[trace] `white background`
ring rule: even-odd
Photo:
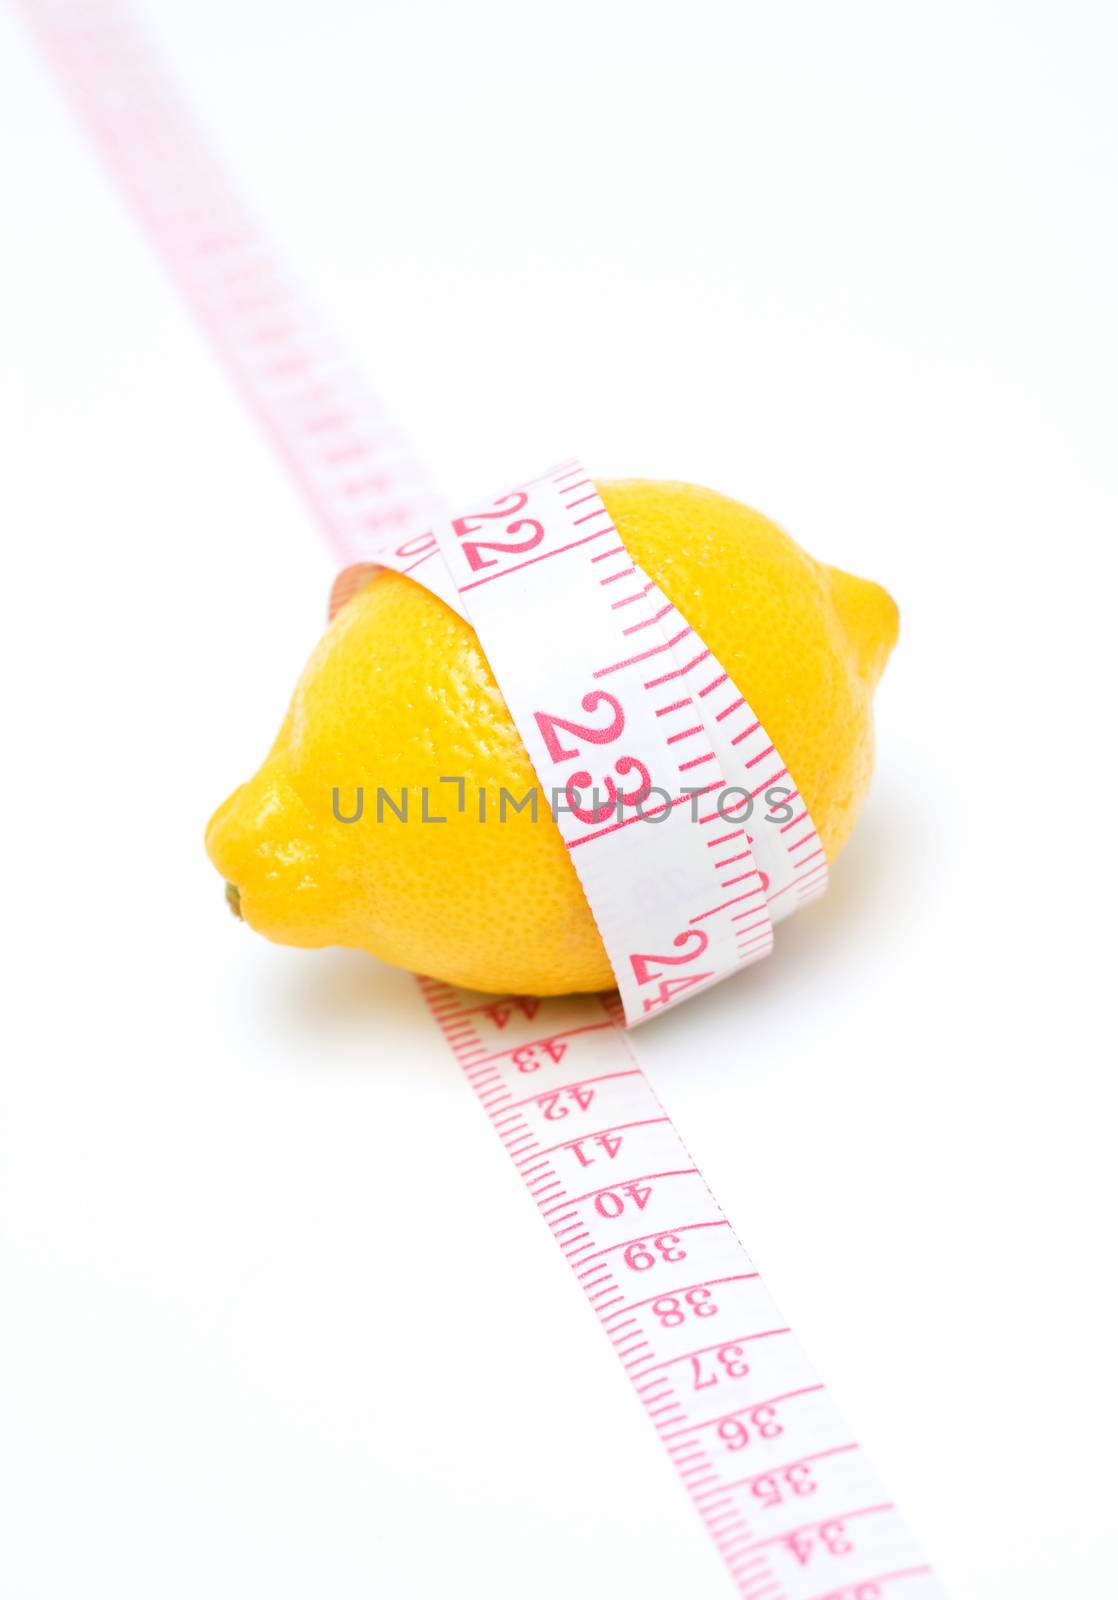
[[[577,448],[595,473],[690,477],[759,504],[819,556],[884,581],[900,601],[903,639],[880,692],[876,787],[826,900],[782,929],[775,959],[642,1031],[636,1046],[718,1194],[956,1600],[1115,1594],[1113,1316],[1113,715],[1103,684],[1113,619],[1118,261],[1113,13],[1103,3],[698,3],[166,0],[143,11],[241,182],[447,493],[467,500]],[[0,1143],[0,1592],[9,1600],[642,1596],[721,1595],[722,1572],[591,1315],[404,976],[355,954],[274,949],[229,919],[200,841],[207,814],[261,756],[320,623],[331,567],[313,529],[77,131],[13,11],[0,17],[3,242],[4,896],[11,986]],[[547,362],[523,365],[528,331]]]

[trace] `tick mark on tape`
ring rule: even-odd
[[[520,1101],[514,1101],[507,1109],[511,1110],[515,1107],[520,1107],[565,1093],[573,1089],[579,1089],[613,1080],[641,1075],[639,1068],[634,1067],[623,1071],[602,1074],[592,1077],[565,1081],[560,1088],[548,1091],[541,1091]]]
[[[636,602],[645,597],[653,585],[650,583],[643,588],[612,603],[611,609],[616,610]],[[604,583],[612,580],[608,578],[600,581]],[[623,573],[616,576],[624,576]]]
[[[459,585],[459,593],[464,593],[495,582],[512,574],[581,546],[613,532],[613,527],[602,529],[531,558],[525,561],[519,562],[483,577]]]
[[[628,1303],[622,1310],[631,1311],[653,1304],[657,1300],[684,1296],[696,1289],[708,1289],[727,1283],[757,1280],[759,1276],[758,1272],[753,1272],[733,1274],[722,1277],[704,1280],[684,1286],[661,1291],[644,1299]]]
[[[725,1227],[730,1226],[725,1219],[713,1220],[675,1226],[670,1232],[657,1235],[658,1240],[668,1238],[674,1241],[684,1233],[701,1229]],[[617,1250],[626,1249],[636,1244],[640,1244],[653,1237],[652,1232],[648,1230],[634,1238],[607,1245],[583,1258],[588,1261]]]
[[[717,1426],[721,1423],[758,1410],[773,1407],[793,1399],[809,1394],[823,1391],[824,1385],[817,1383],[761,1400],[758,1400],[712,1417],[703,1419],[688,1425],[670,1437],[681,1437],[711,1427]]]
[[[761,887],[757,887],[714,907],[701,912],[689,919],[692,924],[699,922],[749,898],[765,892]]]
[[[710,654],[709,650],[704,649],[702,652],[684,666],[669,672],[644,684],[645,690],[657,687],[672,679],[685,675],[704,660],[708,658]]]
[[[658,623],[674,609],[671,604],[667,604],[658,611],[636,623],[622,630],[623,636],[628,636]],[[677,637],[683,637],[682,633]]]
[[[723,721],[729,716],[742,708],[746,703],[742,697],[738,697],[733,703],[719,711],[716,715],[716,721]]]
[[[754,766],[759,762],[769,755],[774,753],[774,745],[770,745],[753,757],[746,761],[745,765],[747,769]]]
[[[715,688],[728,681],[728,674],[723,673],[698,691],[700,698],[704,697],[712,692]]]
[[[677,643],[693,631],[686,627],[672,638],[652,647],[645,651],[595,671],[593,675],[595,679],[601,678],[650,658],[672,648]],[[646,689],[654,685],[646,684]],[[655,682],[665,681],[662,679]]]
[[[855,1440],[847,1443],[824,1450],[797,1457],[777,1467],[767,1468],[748,1476],[719,1486],[730,1494],[741,1488],[748,1487],[760,1478],[777,1477],[794,1467],[807,1465],[861,1448]]]
[[[779,1327],[754,1333],[721,1339],[717,1343],[688,1350],[644,1369],[643,1376],[715,1351],[766,1338],[791,1334],[790,1327]]]
[[[791,1544],[798,1537],[811,1531],[833,1526],[841,1527],[849,1522],[862,1517],[895,1511],[893,1503],[882,1503],[875,1505],[839,1512],[816,1521],[806,1523],[796,1528],[751,1542],[748,1548],[752,1551],[757,1551],[775,1544]]]

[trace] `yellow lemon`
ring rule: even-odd
[[[574,869],[549,809],[495,812],[501,789],[519,799],[536,784],[532,766],[471,626],[406,576],[382,571],[337,614],[308,661],[272,749],[255,777],[234,792],[208,824],[207,847],[241,916],[270,939],[298,946],[347,945],[443,980],[486,991],[554,994],[611,987],[611,969]],[[870,698],[897,635],[897,608],[882,587],[813,561],[783,530],[754,510],[708,490],[684,484],[636,480],[597,483],[626,547],[720,660],[767,730],[810,809],[829,862],[847,839],[867,789],[874,755]],[[337,816],[356,815],[358,789],[364,791],[364,814],[347,825]],[[423,790],[429,816],[447,818],[435,826],[422,820]],[[481,790],[491,801],[484,821],[478,815]],[[396,815],[407,790],[407,821]]]

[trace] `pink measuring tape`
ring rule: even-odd
[[[556,815],[617,975],[619,995],[552,1000],[483,997],[420,978],[426,1001],[610,1338],[742,1597],[754,1600],[929,1600],[943,1593],[776,1307],[633,1056],[622,1022],[638,1022],[769,952],[774,922],[826,887],[826,861],[796,787],[742,693],[667,600],[631,561],[592,482],[573,460],[457,519],[445,519],[422,474],[272,260],[135,34],[116,8],[27,0],[26,10],[69,94],[182,291],[349,567],[335,587],[335,607],[381,564],[411,574],[474,623],[543,786],[564,797]],[[564,631],[562,654],[549,650],[547,631],[573,615],[579,626]]]
[[[612,964],[627,1022],[633,1025],[770,953],[774,921],[826,887],[826,860],[806,808],[772,741],[728,674],[665,595],[635,566],[585,468],[575,461],[434,530],[440,557],[478,634],[541,784],[557,802],[556,817]]]
[[[771,738],[729,675],[670,601],[634,563],[583,465],[571,460],[459,517],[437,521],[426,540],[384,541],[380,563],[408,571],[473,623],[540,782],[531,804],[551,806],[612,964],[626,1020],[637,1024],[771,952],[774,924],[827,886],[826,858],[806,807]],[[378,567],[364,562],[335,585],[333,609]]]

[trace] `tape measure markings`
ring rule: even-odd
[[[411,544],[444,508],[398,434],[368,395],[285,273],[281,273],[239,199],[232,192],[195,128],[117,5],[75,5],[66,0],[23,0],[24,11],[110,168],[186,302],[340,556],[348,560],[368,554],[397,567],[415,559]],[[376,471],[355,477],[353,462],[376,462]]]
[[[618,547],[637,574],[637,587],[620,597],[633,603],[621,611],[588,568],[601,554],[588,547],[614,526],[584,539],[571,539],[573,506],[606,509],[585,470],[567,463],[433,529],[452,581],[459,592],[569,851],[614,970],[628,1022],[639,1022],[769,953],[766,876],[745,855],[727,879],[695,826],[698,799],[725,787],[704,713],[686,690],[695,752],[676,752],[673,731],[661,717],[660,672],[647,670],[688,642],[688,668],[701,658],[694,653],[694,631],[671,602]],[[729,920],[748,900],[757,913],[747,931]]]
[[[528,1002],[501,997],[488,1002],[421,977],[427,1003],[601,1324],[740,1593],[747,1600],[817,1600],[818,1571],[835,1563],[840,1578],[822,1599],[870,1600],[903,1586],[907,1600],[927,1600],[940,1593],[926,1565],[919,1563],[897,1516],[761,1282],[759,1275],[618,1030],[593,997]],[[587,1186],[569,1181],[600,1165],[603,1182]],[[742,1475],[740,1449],[757,1460],[753,1470]],[[524,1082],[539,1073],[547,1085],[525,1093]],[[660,1277],[654,1293],[643,1293],[646,1273]],[[734,1330],[713,1340],[718,1325]]]

